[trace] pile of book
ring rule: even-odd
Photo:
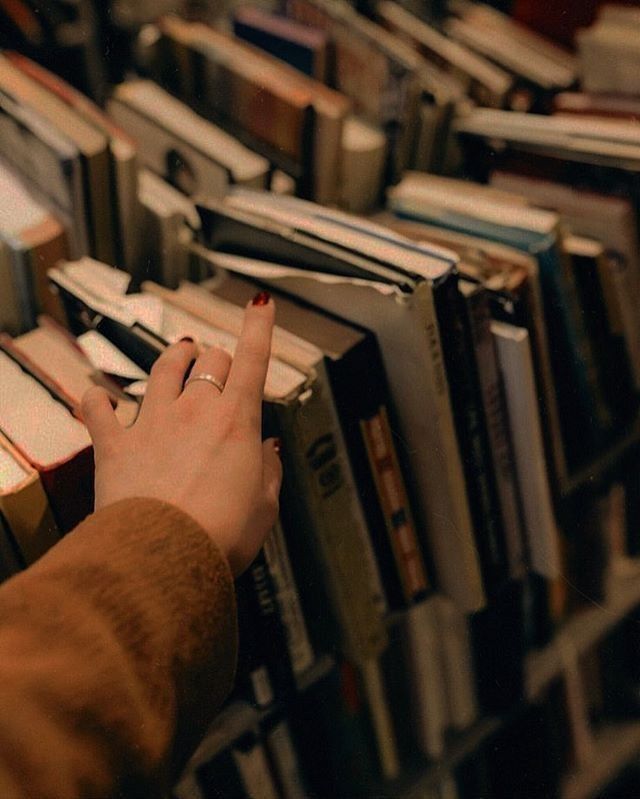
[[[609,601],[613,575],[640,553],[640,471],[638,467],[640,363],[639,133],[637,99],[579,91],[578,60],[485,5],[452,0],[435,22],[387,0],[365,17],[340,0],[291,0],[281,15],[243,6],[218,27],[170,14],[141,30],[128,80],[113,87],[104,111],[55,75],[19,53],[0,52],[0,410],[0,546],[4,578],[33,561],[91,510],[93,464],[79,399],[95,382],[109,389],[123,425],[134,421],[151,367],[166,345],[186,335],[233,353],[245,304],[264,287],[276,297],[277,323],[265,396],[265,434],[281,437],[284,477],[279,521],[258,559],[237,583],[242,650],[236,689],[175,791],[176,797],[405,795],[428,762],[445,763],[419,788],[428,797],[559,797],[567,774],[590,762],[600,730],[627,713],[637,714],[638,659],[626,624],[579,650],[564,646],[560,671],[533,695],[528,664],[579,606]],[[455,762],[446,763],[451,743],[499,713],[504,720]],[[149,20],[152,10],[121,2],[116,15],[124,27]],[[618,25],[616,11],[604,11],[593,35],[604,25]],[[32,419],[47,419],[46,441]]]

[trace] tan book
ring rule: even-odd
[[[27,565],[35,561],[59,540],[59,531],[53,517],[51,509],[37,470],[33,468],[6,436],[0,432],[0,510],[17,544],[24,561]]]
[[[47,387],[21,368],[4,350],[0,355],[0,383],[4,389],[0,393],[0,429],[22,455],[39,473],[58,527],[64,533],[72,529],[93,509],[93,463],[91,441],[85,426],[73,416],[68,407],[54,397]],[[41,426],[32,424],[34,419],[46,420],[46,435]]]
[[[124,427],[128,427],[134,422],[138,412],[138,403],[119,389],[118,385],[102,373],[95,369],[80,345],[65,329],[49,320],[40,318],[38,327],[14,339],[11,344],[24,358],[34,374],[47,378],[55,383],[72,404],[76,415],[81,417],[81,404],[83,396],[89,388],[99,385],[107,389],[114,404],[116,416]]]

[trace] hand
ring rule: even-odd
[[[263,292],[246,308],[243,328],[233,359],[222,349],[210,348],[199,355],[195,344],[187,340],[169,346],[154,365],[137,421],[127,430],[118,423],[105,390],[94,386],[83,397],[82,412],[94,444],[96,471],[96,510],[124,498],[149,497],[167,501],[190,515],[203,527],[226,556],[234,576],[239,575],[255,557],[276,520],[282,472],[275,440],[261,441],[261,406],[270,352],[275,305]],[[224,391],[201,379],[183,386],[185,375],[194,358],[191,374],[212,374],[224,387]]]

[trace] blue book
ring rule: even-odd
[[[611,422],[588,350],[586,333],[577,306],[577,301],[560,243],[557,214],[532,208],[496,190],[463,181],[411,174],[390,191],[389,206],[397,216],[434,225],[508,245],[534,256],[538,263],[548,337],[566,454],[570,468],[575,468],[597,453],[607,438]]]

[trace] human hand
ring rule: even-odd
[[[118,422],[105,389],[93,387],[83,397],[82,412],[94,444],[96,472],[95,481],[96,509],[126,498],[149,497],[169,502],[198,521],[225,555],[235,577],[252,562],[277,518],[282,469],[275,439],[261,442],[261,405],[270,353],[275,304],[262,291],[246,309],[242,332],[233,359],[222,349],[211,348],[198,355],[196,344],[186,339],[167,348],[154,364],[137,421],[127,430]],[[183,387],[185,375],[194,358],[191,375],[210,374],[225,387],[222,392],[210,382],[196,379]]]

